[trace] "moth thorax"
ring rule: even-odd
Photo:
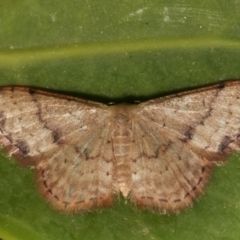
[[[125,116],[121,115],[117,120],[118,123],[114,129],[112,133],[113,146],[114,154],[115,157],[125,157],[129,155],[131,149],[132,135],[131,126],[126,120]]]
[[[116,190],[122,192],[123,196],[126,197],[129,193],[130,189],[129,188],[131,181],[131,173],[130,164],[129,166],[130,161],[129,160],[131,156],[132,140],[132,135],[131,124],[128,118],[123,114],[119,114],[116,118],[116,124],[114,129],[112,133],[112,138],[113,146],[115,173],[116,180],[115,184]]]

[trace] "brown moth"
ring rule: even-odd
[[[36,179],[38,187],[45,199],[53,205],[56,209],[71,212],[89,211],[96,208],[109,206],[113,204],[117,196],[121,193],[126,199],[140,207],[151,209],[161,212],[176,212],[192,204],[195,199],[201,194],[210,176],[214,164],[223,163],[232,152],[239,149],[240,141],[240,81],[229,81],[215,85],[164,97],[133,105],[122,104],[110,106],[77,98],[55,94],[25,87],[6,87],[0,88],[0,143],[3,148],[25,166],[34,166],[36,170]]]

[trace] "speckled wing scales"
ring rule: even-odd
[[[135,112],[133,113],[134,131],[136,141],[133,147],[132,160],[132,188],[130,196],[130,200],[140,206],[158,210],[163,212],[170,211],[177,211],[191,204],[203,191],[203,189],[210,176],[211,170],[213,163],[219,164],[225,161],[232,152],[239,149],[240,141],[240,86],[239,81],[231,81],[212,86],[153,100],[140,104]]]
[[[192,203],[193,199],[197,198],[202,192],[204,185],[207,181],[211,172],[211,164],[204,159],[199,159],[199,156],[191,150],[189,146],[176,139],[174,135],[170,135],[165,129],[161,129],[157,126],[146,125],[146,122],[142,121],[138,121],[135,125],[136,137],[137,140],[133,148],[132,169],[132,187],[130,195],[130,201],[142,208],[147,208],[165,213],[166,212],[178,211]]]
[[[108,127],[104,130],[94,129],[96,131],[89,131],[87,135],[79,138],[77,143],[64,145],[57,151],[46,161],[40,162],[37,169],[37,179],[39,187],[46,199],[52,203],[57,209],[76,212],[79,211],[88,211],[92,209],[112,205],[114,200],[113,191],[113,182],[112,178],[113,174],[112,161],[112,149],[103,148],[108,132]]]
[[[0,142],[3,147],[8,150],[9,155],[12,155],[24,165],[31,165],[36,167],[37,183],[45,198],[49,201],[58,209],[69,211],[82,211],[91,209],[97,207],[110,205],[113,201],[112,192],[112,151],[106,148],[101,148],[109,133],[109,113],[104,105],[70,97],[44,92],[26,88],[8,88],[1,88],[0,93]],[[103,150],[105,151],[104,157]]]
[[[189,205],[201,194],[211,174],[213,164],[223,163],[231,153],[239,149],[240,141],[240,81],[232,81],[153,100],[137,105],[128,105],[124,104],[112,106],[86,101],[81,99],[54,94],[27,88],[12,87],[0,88],[0,145],[25,166],[35,166],[37,183],[44,197],[57,209],[67,211],[85,211],[113,204],[115,196],[120,193],[138,206],[164,212],[176,212]]]

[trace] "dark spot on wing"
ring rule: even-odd
[[[31,93],[31,95],[36,93],[37,92],[33,89],[29,88],[28,91],[30,95]]]
[[[54,131],[52,132],[53,142],[56,143],[60,140],[60,135],[58,131]]]
[[[85,148],[83,152],[84,155],[86,160],[87,160],[91,157],[90,156],[91,151],[87,148]]]
[[[48,186],[46,180],[44,180],[43,183],[46,188],[48,188]]]
[[[13,140],[10,134],[6,135],[5,134],[5,138],[7,138],[10,143],[13,143]]]
[[[159,199],[159,201],[164,202],[168,202],[168,200],[166,199]]]
[[[216,86],[220,89],[223,89],[225,87],[225,83],[223,82],[220,83]]]
[[[26,142],[22,140],[17,140],[15,145],[20,151],[23,155],[27,155],[29,152],[29,148]]]
[[[218,147],[218,151],[222,153],[226,150],[230,143],[231,143],[235,140],[231,139],[231,137],[226,135],[227,136],[224,136],[222,140],[221,141],[221,142]]]
[[[4,128],[4,126],[6,122],[6,118],[2,110],[0,113],[0,128]]]

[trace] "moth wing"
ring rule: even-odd
[[[137,109],[133,114],[135,142],[133,146],[132,161],[132,188],[130,197],[131,201],[140,206],[163,211],[176,211],[188,205],[201,194],[205,185],[209,179],[213,163],[223,163],[231,153],[239,149],[240,139],[240,86],[239,82],[232,81],[192,91],[153,100],[140,104]]]
[[[38,185],[45,198],[53,204],[56,208],[71,211],[89,210],[95,207],[111,205],[113,201],[112,192],[112,150],[108,145],[104,145],[109,133],[109,113],[108,109],[105,105],[65,96],[27,88],[15,87],[0,88],[0,143],[7,151],[10,156],[13,156],[24,165],[28,166],[31,165],[35,166],[37,170],[36,174]]]

